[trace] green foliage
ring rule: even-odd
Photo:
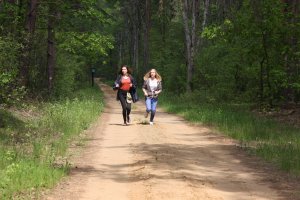
[[[24,92],[16,85],[26,85],[29,96],[47,97],[51,94],[63,93],[65,82],[66,90],[71,91],[75,86],[75,82],[83,81],[82,76],[87,77],[90,72],[86,69],[91,66],[95,66],[100,60],[108,62],[108,52],[114,48],[114,39],[113,34],[105,29],[112,23],[114,16],[110,15],[111,9],[106,1],[89,0],[72,2],[70,1],[50,1],[46,0],[42,4],[38,4],[36,11],[36,19],[30,22],[32,26],[33,30],[29,33],[23,23],[28,23],[27,13],[31,2],[25,3],[21,1],[5,1],[0,3],[0,20],[1,24],[0,31],[0,94],[0,104],[11,104],[13,100],[20,100]],[[48,74],[47,66],[49,62],[47,54],[49,42],[54,45],[54,60],[58,62],[54,64],[54,92],[48,92]],[[28,65],[29,74],[25,81],[20,79],[20,72],[26,72],[27,70],[19,70]],[[50,26],[55,36],[54,41],[49,41],[48,35],[49,28]],[[78,64],[72,62],[72,65],[68,64],[73,58]],[[30,44],[26,45],[28,41],[30,37]],[[80,73],[80,79],[77,77]],[[86,77],[84,81],[88,81]]]
[[[113,48],[113,38],[110,36],[105,36],[99,33],[84,33],[68,32],[68,34],[66,34],[62,35],[62,42],[59,47],[65,50],[76,55],[84,56],[89,58],[89,62],[94,63],[102,56],[108,56],[107,52],[108,50]]]
[[[24,12],[24,8],[20,6],[19,7],[16,3],[12,3],[7,1],[1,1],[0,4],[0,25],[1,23],[0,30],[0,35],[7,36],[12,35],[16,36],[16,33],[20,30],[18,30],[20,27],[21,17]]]
[[[24,88],[19,87],[18,84],[17,77],[19,70],[19,66],[17,57],[20,46],[13,38],[9,37],[1,37],[0,35],[0,105],[3,104],[10,105],[19,102],[22,98],[24,94]]]
[[[98,88],[84,88],[73,93],[72,98],[64,99],[50,103],[35,103],[26,107],[22,110],[15,110],[12,115],[11,112],[0,110],[1,119],[0,136],[0,199],[37,198],[39,195],[38,191],[43,189],[51,187],[63,176],[67,173],[69,169],[68,156],[66,151],[71,141],[79,141],[83,138],[79,137],[83,130],[87,129],[91,123],[97,119],[103,107],[103,97]]]
[[[65,13],[60,21],[61,21],[57,34],[56,33],[58,54],[56,73],[55,71],[54,92],[55,96],[70,95],[74,89],[78,87],[78,84],[87,83],[90,79],[90,68],[98,66],[100,61],[103,62],[107,62],[108,58],[108,52],[114,48],[114,39],[111,33],[103,29],[104,25],[106,27],[112,23],[111,16],[105,11],[110,8],[107,8],[105,3],[93,0],[87,0],[78,2],[78,7],[75,7],[71,4],[65,2],[63,12]],[[66,12],[67,9],[73,12]]]
[[[182,24],[175,21],[175,20],[169,23],[163,32],[161,31],[159,26],[161,22],[159,20],[155,22],[154,26],[151,31],[150,46],[150,51],[151,59],[148,68],[156,68],[163,78],[163,87],[168,89],[172,91],[181,92],[185,91],[186,74],[186,70],[184,58],[184,49],[183,51],[184,44],[183,40],[178,40],[174,38],[183,38]]]
[[[216,39],[217,36],[218,38],[221,34],[221,27],[216,25],[212,25],[208,27],[205,27],[205,28],[201,34],[201,37],[204,38],[208,39],[209,40]],[[227,19],[224,23],[224,24],[226,23],[230,23],[229,19],[228,21]]]
[[[34,188],[48,188],[54,186],[55,182],[61,178],[66,172],[68,168],[53,168],[46,164],[40,164],[31,160],[21,159],[9,164],[5,169],[0,172],[0,175],[2,178],[0,182],[0,197],[4,199],[12,199],[23,198],[25,194],[32,198],[38,196],[29,193],[34,192]],[[27,192],[24,194],[25,190]]]
[[[107,51],[114,48],[113,43],[114,39],[111,33],[102,29],[105,24],[112,24],[111,16],[109,16],[103,7],[106,5],[96,0],[86,0],[79,3],[80,6],[76,9],[75,9],[70,6],[70,10],[74,9],[73,12],[66,13],[66,14],[62,20],[62,25],[61,29],[66,30],[59,33],[58,42],[59,40],[59,47],[69,52],[78,56],[83,56],[87,59],[86,62],[90,64],[94,64],[102,57],[107,57]]]
[[[258,101],[272,103],[279,102],[284,99],[290,99],[285,95],[285,91],[290,87],[296,94],[298,90],[297,86],[299,83],[299,75],[297,68],[293,67],[293,63],[286,63],[287,57],[293,59],[291,55],[287,55],[286,49],[288,48],[287,38],[298,33],[293,29],[287,27],[291,26],[283,12],[284,8],[282,2],[278,1],[275,3],[271,0],[258,1],[256,2],[245,0],[239,10],[231,11],[232,15],[221,23],[213,23],[206,27],[201,35],[204,44],[196,60],[196,66],[194,80],[195,89],[208,89],[215,92],[219,99],[230,101],[239,99],[245,101]],[[295,72],[291,75],[288,69]]]
[[[54,87],[54,96],[57,97],[67,97],[72,96],[73,92],[77,90],[78,89],[79,81],[82,85],[82,82],[86,82],[86,73],[85,69],[86,69],[85,63],[81,57],[71,54],[68,53],[64,51],[60,51],[58,55],[57,64],[57,68],[56,75],[54,81],[55,86]]]
[[[52,146],[60,152],[63,156],[67,147],[65,144],[73,135],[81,132],[89,127],[90,122],[94,120],[96,116],[98,116],[103,106],[103,102],[98,102],[99,96],[94,95],[96,89],[92,88],[88,90],[78,91],[72,96],[78,97],[71,100],[66,99],[55,103],[51,103],[46,106],[45,113],[45,117],[41,119],[40,123],[42,127],[44,127],[56,135],[52,134],[50,139],[53,140]],[[61,140],[57,140],[58,137]]]

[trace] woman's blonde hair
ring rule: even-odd
[[[160,81],[162,81],[162,78],[159,74],[156,69],[152,69],[150,70],[144,75],[144,79],[145,81],[149,79],[151,76],[151,71],[154,70],[155,72],[155,78]]]

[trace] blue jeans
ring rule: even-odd
[[[150,118],[150,122],[153,122],[154,116],[155,116],[156,108],[158,100],[157,98],[146,97],[146,112],[149,112],[147,113],[151,112]]]

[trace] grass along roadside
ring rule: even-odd
[[[71,141],[79,137],[80,133],[89,127],[91,123],[97,119],[103,107],[103,97],[98,88],[96,87],[83,89],[74,94],[74,98],[62,100],[50,103],[31,104],[21,111],[15,109],[14,111],[0,110],[0,114],[2,118],[0,130],[0,199],[11,199],[36,198],[40,189],[51,187],[63,176],[68,172],[69,165],[67,159],[57,165],[57,158],[66,156],[66,151]]]
[[[212,126],[224,134],[238,140],[244,148],[267,160],[272,162],[280,168],[294,175],[300,176],[300,130],[290,126],[277,123],[267,118],[255,116],[254,114],[249,112],[250,109],[246,106],[240,105],[210,104],[201,102],[201,96],[200,98],[194,95],[183,95],[179,97],[169,94],[165,94],[160,97],[160,104],[169,112],[180,114],[189,121]]]

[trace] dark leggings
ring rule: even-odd
[[[129,116],[131,111],[131,103],[127,103],[126,99],[127,97],[127,91],[120,90],[118,93],[119,97],[122,107],[122,111],[124,123],[129,120]],[[128,116],[128,120],[127,118]]]
[[[154,110],[152,110],[150,116],[150,122],[154,122],[153,121],[155,114],[156,111]]]

